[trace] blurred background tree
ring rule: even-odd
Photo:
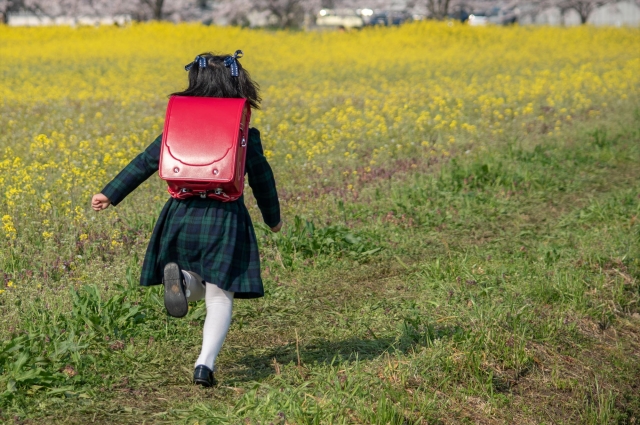
[[[431,17],[435,19],[440,20],[447,18],[449,13],[450,0],[427,0],[426,6],[429,12]]]
[[[557,6],[561,9],[561,13],[564,15],[568,10],[574,10],[579,14],[580,18],[582,24],[586,24],[590,16],[594,10],[601,6],[608,3],[613,3],[610,1],[601,1],[579,0],[567,0],[558,2]]]

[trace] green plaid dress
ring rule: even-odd
[[[256,236],[243,197],[234,202],[222,202],[207,198],[193,197],[183,200],[170,198],[165,205],[156,224],[147,249],[142,269],[140,284],[146,286],[161,284],[164,266],[169,262],[175,262],[184,270],[196,272],[206,281],[215,284],[224,290],[234,292],[236,298],[256,298],[265,295],[260,274],[260,261]],[[273,173],[264,155],[259,131],[253,128],[249,132],[249,140],[245,167],[249,183],[266,224],[272,228],[280,222],[280,208]],[[111,200],[113,206],[120,203],[124,198],[158,170],[162,136],[159,136],[149,147],[128,164],[101,192]]]

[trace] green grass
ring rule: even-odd
[[[259,301],[236,301],[231,329],[218,363],[218,388],[202,389],[190,385],[193,362],[197,356],[205,312],[202,303],[194,304],[184,320],[166,317],[159,288],[138,288],[137,281],[142,256],[154,217],[126,206],[117,224],[129,242],[120,250],[103,250],[98,242],[81,247],[82,260],[59,264],[45,277],[30,278],[31,260],[18,252],[3,256],[3,269],[26,288],[6,292],[0,299],[2,345],[0,349],[0,422],[33,423],[426,424],[486,423],[551,424],[635,424],[640,419],[640,113],[629,113],[574,127],[561,138],[535,135],[498,142],[489,150],[460,155],[454,160],[403,160],[359,178],[352,193],[321,185],[285,197],[286,232],[274,236],[258,225],[267,295]]]

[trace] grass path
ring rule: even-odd
[[[39,309],[37,302],[26,309],[20,328],[28,333],[5,340],[0,359],[13,362],[18,391],[4,395],[0,420],[18,423],[111,423],[448,424],[469,423],[492,424],[632,424],[640,421],[640,172],[640,119],[637,113],[628,119],[576,130],[571,139],[512,142],[490,152],[473,154],[438,167],[418,162],[403,173],[362,184],[356,200],[329,194],[316,201],[318,210],[333,210],[332,215],[312,217],[316,228],[296,228],[291,219],[288,235],[262,237],[268,296],[258,302],[236,302],[233,325],[218,363],[220,386],[211,390],[192,387],[190,380],[204,316],[203,305],[194,305],[185,320],[168,319],[163,313],[160,291],[136,288],[138,259],[108,263],[106,284],[126,280],[121,290],[79,290],[70,312]],[[21,375],[25,362],[36,362],[54,384],[48,390]],[[38,359],[44,349],[53,360]]]

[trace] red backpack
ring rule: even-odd
[[[243,194],[246,151],[251,110],[247,100],[239,98],[224,98],[172,96],[169,101],[166,114],[159,164],[159,176],[168,182],[168,193],[174,198],[183,199],[194,196],[213,198],[225,202],[237,200]]]

